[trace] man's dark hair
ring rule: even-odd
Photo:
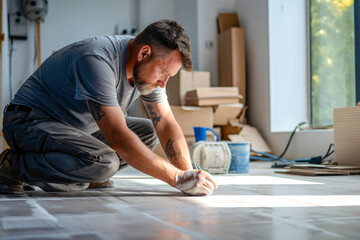
[[[163,56],[161,55],[170,51],[178,49],[181,55],[182,59],[182,65],[186,71],[192,71],[193,66],[191,56],[191,50],[189,38],[183,27],[180,24],[173,20],[160,20],[153,23],[146,27],[142,32],[138,34],[134,40],[135,45],[149,45],[152,49],[152,54],[151,58],[158,56]]]

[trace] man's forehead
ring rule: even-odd
[[[177,71],[174,73],[170,72],[170,70],[168,66],[167,64],[167,66],[163,65],[161,65],[161,71],[165,74],[170,77],[174,76],[177,72]]]
[[[159,63],[160,65],[160,69],[165,73],[170,76],[174,76],[182,66],[182,60],[180,52],[178,50],[174,50],[171,54],[167,54],[167,57],[163,58]]]

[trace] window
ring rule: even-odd
[[[324,127],[333,125],[333,108],[355,106],[355,58],[354,35],[354,0],[310,0],[310,26],[311,58],[311,119],[313,127]]]

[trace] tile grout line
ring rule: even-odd
[[[143,212],[141,214],[146,216],[167,226],[171,228],[175,229],[192,237],[195,237],[199,239],[209,239],[209,236],[205,235],[201,233],[188,230],[165,221],[150,214]]]

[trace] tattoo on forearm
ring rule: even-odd
[[[172,163],[176,166],[180,165],[179,164],[179,160],[181,159],[181,155],[179,153],[176,149],[173,143],[172,139],[169,139],[166,144],[165,147],[165,152],[167,156],[171,163]]]
[[[154,126],[156,128],[157,125],[160,121],[161,117],[160,115],[158,116],[157,117],[156,113],[152,110],[153,108],[151,104],[146,104],[146,108],[147,108],[149,113]]]
[[[88,100],[88,105],[92,115],[96,121],[100,121],[105,115],[105,113],[102,109],[101,111],[101,104],[98,103],[90,100]]]

